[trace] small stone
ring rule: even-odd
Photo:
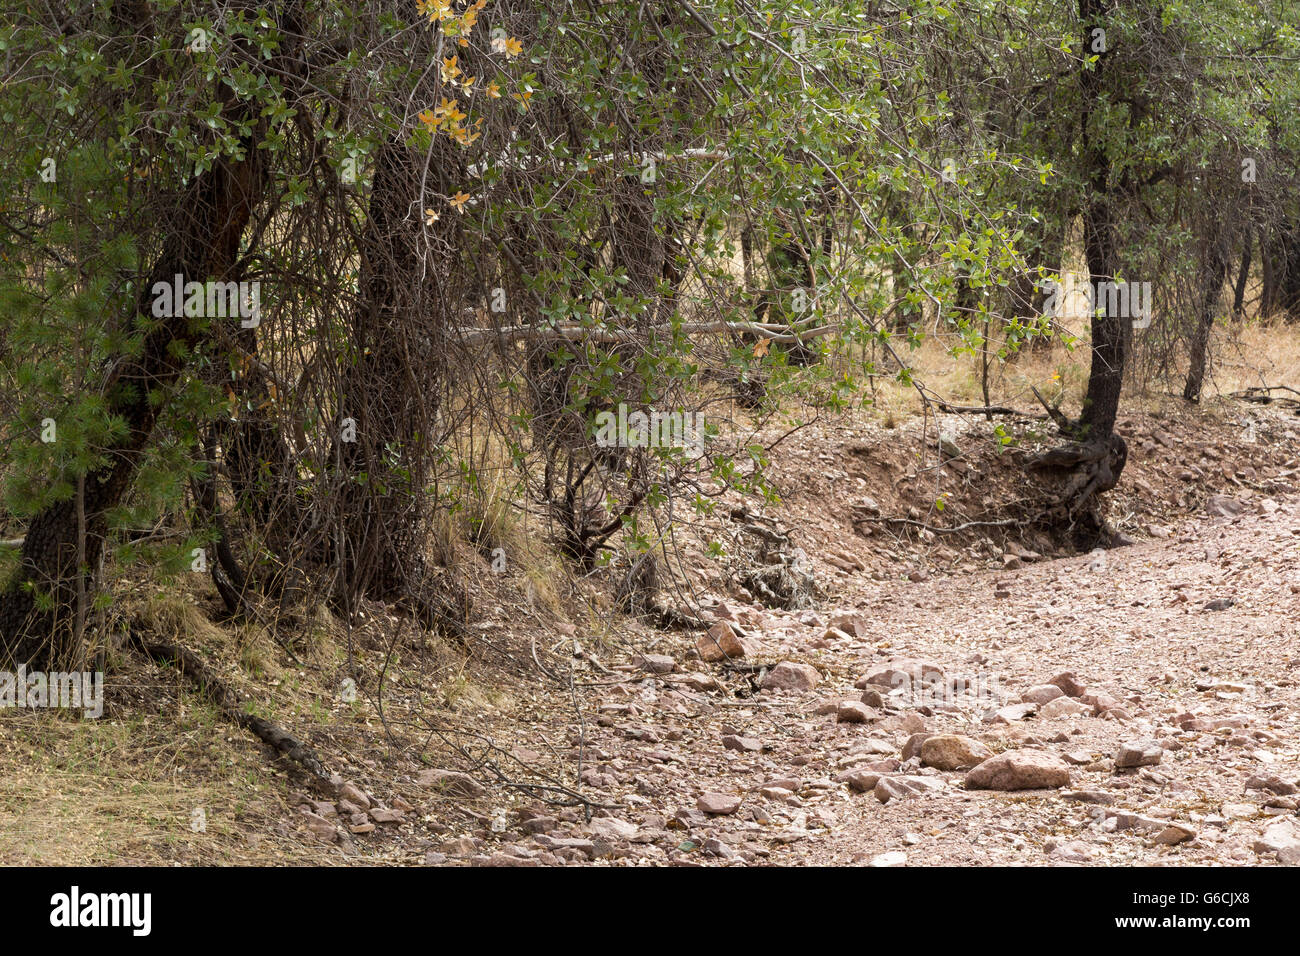
[[[837,775],[836,780],[847,783],[852,791],[861,793],[873,791],[886,774],[881,772],[860,768],[856,768]]]
[[[880,692],[872,688],[869,688],[864,690],[860,699],[863,704],[872,708],[879,709],[884,706],[884,700]]]
[[[936,791],[943,788],[942,782],[931,777],[909,776],[887,776],[880,779],[872,792],[881,803],[886,803],[892,799],[899,799],[912,795]]]
[[[988,712],[982,720],[986,723],[1003,723],[1008,724],[1021,721],[1034,714],[1038,711],[1038,705],[1033,703],[1021,703],[1007,706]]]
[[[1092,708],[1088,705],[1068,697],[1059,697],[1041,706],[1037,715],[1044,719],[1053,719],[1078,716],[1092,715]]]
[[[396,810],[380,808],[372,808],[369,812],[370,817],[377,823],[385,824],[388,823],[401,823],[405,818],[403,813]]]
[[[762,742],[758,738],[735,735],[727,735],[722,737],[722,743],[725,749],[746,752],[761,752],[762,748]]]
[[[1060,688],[1066,696],[1073,698],[1081,697],[1085,691],[1085,686],[1079,682],[1074,672],[1066,671],[1051,679],[1048,683]]]
[[[668,655],[649,654],[641,656],[641,667],[649,673],[658,674],[668,674],[673,672],[677,665],[675,659]]]
[[[340,786],[338,791],[340,798],[348,801],[364,810],[369,809],[371,802],[369,796],[352,782],[346,782]]]
[[[839,705],[837,713],[837,721],[841,723],[867,723],[876,716],[872,710],[863,703],[856,701],[845,701]]]
[[[900,851],[890,851],[873,857],[869,862],[867,866],[874,867],[886,867],[905,866],[907,863],[907,853]]]
[[[1156,843],[1164,845],[1175,845],[1196,838],[1197,830],[1179,823],[1172,823],[1159,832],[1154,838]]]
[[[1126,743],[1121,745],[1114,758],[1116,769],[1126,769],[1158,765],[1161,760],[1163,751],[1159,743],[1155,740],[1147,738]]]

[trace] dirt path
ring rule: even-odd
[[[1254,500],[1240,516],[1205,518],[1169,536],[1113,551],[912,583],[860,581],[836,611],[790,613],[722,606],[753,642],[746,661],[756,665],[792,662],[764,680],[819,678],[814,689],[741,693],[760,676],[700,662],[687,637],[645,662],[620,665],[625,679],[592,685],[585,731],[584,794],[609,806],[588,824],[574,811],[555,812],[539,804],[514,815],[505,832],[468,835],[431,854],[431,862],[522,863],[588,862],[844,864],[1247,864],[1300,862],[1298,706],[1300,702],[1300,497]],[[989,753],[1001,755],[975,773],[997,786],[1039,784],[1012,792],[968,787],[967,772],[921,765],[980,762]],[[1115,756],[1128,743],[1140,767],[1117,770]],[[922,741],[937,734],[961,737],[936,741],[914,756]],[[646,665],[675,671],[649,677]]]

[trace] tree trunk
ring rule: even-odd
[[[1189,369],[1183,396],[1187,401],[1198,402],[1203,385],[1208,351],[1208,346],[1217,304],[1220,296],[1227,269],[1226,253],[1218,237],[1220,230],[1216,224],[1208,235],[1208,244],[1203,256],[1198,283],[1200,292],[1197,321],[1190,348]],[[1248,265],[1249,247],[1248,243],[1245,261]]]
[[[1253,234],[1251,230],[1247,229],[1244,236],[1241,260],[1234,288],[1233,307],[1233,316],[1238,319],[1243,318],[1244,306],[1244,296],[1250,270]]]
[[[3,653],[17,662],[32,661],[43,652],[51,661],[76,650],[63,629],[76,602],[78,582],[86,568],[96,566],[107,529],[106,512],[121,503],[131,485],[160,411],[151,397],[170,388],[185,368],[176,347],[192,350],[202,338],[201,319],[178,318],[160,323],[146,335],[140,354],[120,356],[103,387],[110,414],[123,420],[128,430],[122,441],[105,451],[108,463],[84,475],[86,534],[83,567],[78,567],[77,501],[60,500],[35,516],[29,524],[22,551],[20,573],[0,599],[0,637]],[[136,315],[150,315],[155,282],[171,283],[178,273],[187,281],[203,281],[209,276],[223,277],[236,260],[240,240],[266,179],[256,148],[260,133],[244,140],[245,160],[238,163],[223,159],[197,178],[177,203],[168,247],[141,288],[135,304]],[[52,610],[37,608],[36,592],[52,597]]]

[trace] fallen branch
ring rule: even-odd
[[[1020,418],[1041,420],[1046,418],[1046,415],[1034,415],[1006,406],[978,406],[952,405],[943,401],[936,403],[936,407],[939,412],[950,414],[968,414],[1003,415]]]
[[[192,651],[182,646],[151,640],[143,636],[138,628],[132,628],[130,639],[144,654],[161,663],[172,664],[195,685],[201,695],[217,706],[224,717],[252,734],[302,769],[318,789],[332,795],[336,789],[319,758],[309,746],[271,721],[247,712],[234,692]]]
[[[866,517],[853,517],[852,522],[867,521],[912,525],[937,533],[953,533],[976,527],[1003,527],[1020,525],[1028,523],[1026,519],[1007,519],[996,521],[973,521],[950,527],[932,526],[920,521],[906,518],[892,517]]]

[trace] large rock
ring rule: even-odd
[[[1020,750],[1005,752],[984,761],[971,770],[965,777],[965,783],[968,789],[987,789],[1005,791],[1056,788],[1068,785],[1070,781],[1070,768],[1060,757],[1044,751]]]
[[[753,656],[759,649],[758,642],[744,631],[739,625],[720,619],[710,627],[706,634],[700,636],[696,642],[696,649],[702,660],[710,662],[725,659]]]
[[[820,674],[813,666],[788,661],[784,661],[774,666],[761,683],[764,689],[785,692],[806,692],[814,689],[820,679]]]
[[[1163,749],[1156,740],[1147,738],[1126,743],[1121,745],[1115,756],[1114,760],[1116,769],[1134,768],[1158,765],[1162,759]]]
[[[728,815],[733,813],[741,806],[742,798],[736,795],[713,792],[701,794],[697,801],[697,806],[700,811],[712,815]]]
[[[944,771],[965,770],[970,769],[992,756],[992,752],[983,744],[966,736],[947,734],[931,736],[922,743],[920,753],[922,764]]]

